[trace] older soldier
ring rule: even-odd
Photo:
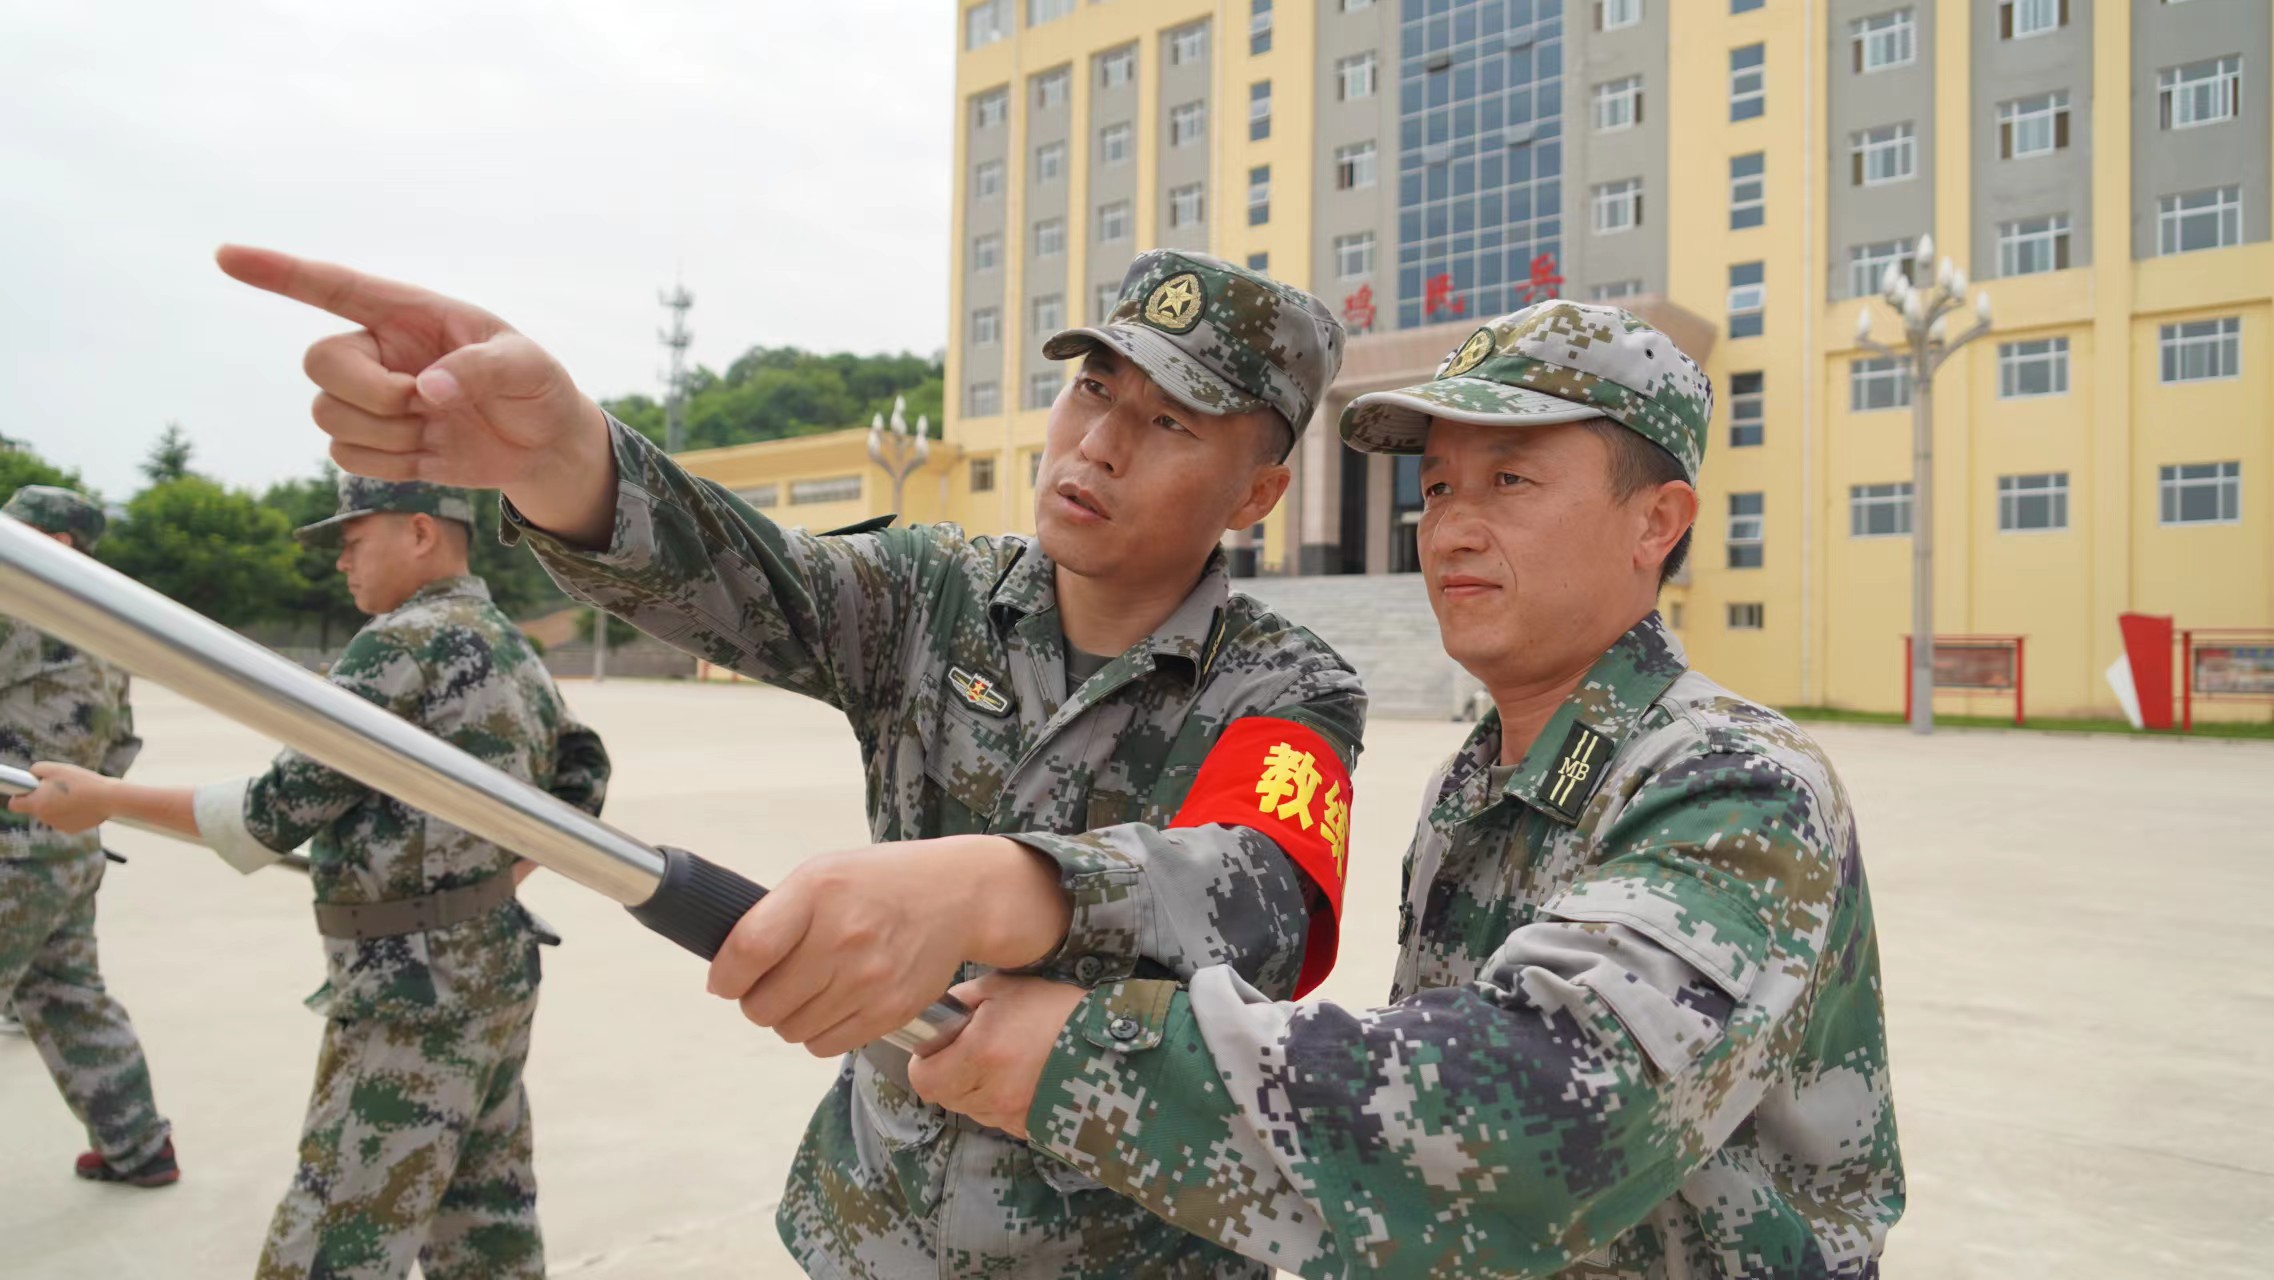
[[[966,1036],[912,1073],[919,1091],[1014,1131],[1182,1226],[1309,1276],[1870,1277],[1905,1194],[1890,1097],[1874,925],[1849,804],[1824,753],[1790,721],[1693,673],[1652,606],[1686,551],[1711,400],[1706,378],[1665,336],[1614,309],[1552,301],[1495,321],[1468,338],[1430,384],[1359,398],[1343,418],[1343,438],[1361,451],[1421,454],[1423,572],[1447,650],[1491,690],[1496,706],[1430,786],[1406,870],[1400,961],[1389,1008],[1277,1005],[1222,967],[1177,984],[1137,978],[1089,994],[1026,978],[986,977],[963,992],[982,1003]]]
[[[821,537],[782,528],[604,416],[547,355],[492,316],[425,292],[259,251],[224,250],[222,266],[238,278],[326,308],[367,328],[310,350],[306,366],[323,390],[314,413],[347,470],[500,486],[510,500],[509,525],[571,592],[709,660],[831,703],[852,721],[868,772],[872,847],[813,860],[783,880],[741,924],[714,964],[711,989],[815,1054],[844,1054],[907,1021],[965,965],[1034,966],[1085,983],[1226,964],[1263,992],[1304,991],[1330,964],[1363,696],[1348,666],[1309,634],[1229,589],[1219,539],[1264,518],[1289,483],[1283,460],[1340,363],[1341,327],[1316,299],[1212,257],[1159,251],[1137,259],[1106,322],[1053,336],[1048,355],[1084,361],[1052,407],[1036,488],[1039,541],[932,526]],[[1174,1228],[1027,1146],[919,1102],[887,1056],[850,1055],[796,1157],[778,1226],[802,1265],[819,1276],[1254,1276],[1266,1269]]]
[[[314,1276],[395,1280],[418,1262],[428,1280],[544,1275],[536,1207],[531,1123],[522,1078],[540,978],[537,928],[514,894],[529,864],[288,749],[258,778],[189,789],[127,786],[66,765],[37,765],[42,787],[11,804],[66,830],[125,815],[195,836],[248,874],[311,838],[317,926],[324,939],[329,981],[311,1002],[328,1018],[295,1179],[275,1215],[257,1273],[265,1280]],[[350,642],[330,673],[334,682],[499,768],[598,813],[609,769],[597,737],[571,719],[534,651],[467,568],[474,507],[464,490],[342,477],[338,514],[295,532],[305,543],[339,545],[339,562],[358,607],[376,616]]]
[[[95,832],[67,833],[17,814],[0,815],[0,1006],[10,1002],[93,1145],[75,1164],[78,1177],[148,1188],[173,1183],[180,1177],[167,1122],[155,1106],[145,1056],[125,1011],[103,986],[95,936],[96,897],[107,863]],[[62,760],[113,777],[124,773],[141,748],[133,729],[126,673],[11,619],[0,618],[0,760],[21,767],[42,759]],[[53,486],[26,486],[0,509],[81,552],[90,552],[107,524],[99,507],[79,494]]]

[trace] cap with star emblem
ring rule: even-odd
[[[1117,305],[1100,325],[1064,330],[1045,342],[1043,353],[1052,360],[1074,359],[1102,346],[1128,357],[1174,399],[1199,412],[1216,416],[1276,408],[1298,438],[1342,365],[1344,326],[1317,298],[1261,274],[1203,254],[1155,249],[1137,257],[1126,275]]]
[[[1360,396],[1345,409],[1340,426],[1343,441],[1363,452],[1420,453],[1431,417],[1484,425],[1528,426],[1575,422],[1600,417],[1620,423],[1673,454],[1693,484],[1698,477],[1712,405],[1711,384],[1697,364],[1660,331],[1621,308],[1557,300],[1540,303],[1486,323],[1450,354],[1430,383]]]

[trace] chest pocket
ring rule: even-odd
[[[925,744],[923,814],[919,838],[987,832],[1000,796],[1023,746],[1015,716],[993,717],[968,706],[940,672],[936,695],[939,711]]]

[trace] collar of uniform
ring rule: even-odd
[[[490,593],[484,580],[474,574],[450,576],[433,580],[422,586],[403,602],[403,607],[423,601],[453,595],[470,595],[485,601],[490,600]]]
[[[1179,658],[1197,670],[1204,660],[1217,617],[1228,598],[1230,589],[1227,557],[1220,548],[1212,553],[1200,578],[1181,604],[1142,644],[1154,658]],[[1036,543],[1021,542],[1016,559],[1000,577],[990,597],[990,609],[1028,617],[1056,609],[1055,566]],[[1016,625],[1015,616],[1005,625]]]
[[[1497,711],[1488,713],[1452,759],[1431,816],[1434,825],[1449,827],[1472,819],[1506,798],[1521,802],[1568,826],[1573,820],[1548,800],[1547,787],[1557,777],[1559,764],[1574,724],[1581,724],[1606,740],[1600,759],[1606,759],[1622,745],[1644,713],[1687,670],[1685,652],[1654,612],[1633,626],[1602,655],[1533,741],[1501,794],[1486,794],[1490,769],[1498,757],[1501,727]]]

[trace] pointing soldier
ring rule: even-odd
[[[1181,1226],[1306,1276],[1869,1277],[1905,1198],[1889,1085],[1875,930],[1849,803],[1824,753],[1790,721],[1692,672],[1653,604],[1686,552],[1711,398],[1705,375],[1663,335],[1618,309],[1552,301],[1481,327],[1426,385],[1360,397],[1343,416],[1342,437],[1360,451],[1421,455],[1420,560],[1446,650],[1490,690],[1496,706],[1429,786],[1407,865],[1397,974],[1388,1008],[1278,1005],[1220,966],[1178,984],[1142,975],[1086,995],[1035,979],[989,976],[967,994],[984,1002],[963,1037],[915,1069],[918,1090],[1032,1141]]]
[[[17,813],[0,815],[0,1007],[10,1004],[94,1147],[77,1159],[77,1176],[149,1188],[174,1183],[179,1175],[167,1120],[156,1110],[145,1056],[125,1011],[103,986],[94,933],[97,894],[107,863],[95,832],[64,832]],[[127,673],[13,620],[0,617],[0,760],[22,768],[36,760],[61,760],[113,777],[124,774],[142,745],[134,734]],[[20,488],[0,510],[87,554],[105,531],[106,519],[95,503],[68,489],[37,485]]]
[[[327,1020],[295,1178],[274,1217],[257,1272],[265,1280],[311,1276],[396,1280],[417,1261],[429,1280],[543,1276],[530,1117],[522,1078],[539,984],[539,928],[514,895],[530,864],[288,749],[260,777],[190,789],[126,786],[67,765],[36,765],[42,787],[10,804],[72,831],[121,815],[193,835],[247,874],[313,838],[311,868],[329,981],[312,1001]],[[474,507],[465,490],[342,476],[338,514],[295,532],[304,543],[335,546],[356,605],[373,616],[332,667],[331,681],[518,777],[597,814],[610,770],[598,738],[571,718],[534,651],[467,568]]]
[[[711,986],[757,1022],[823,1056],[849,1052],[900,1026],[971,965],[1034,969],[1085,984],[1226,965],[1259,990],[1286,997],[1315,984],[1333,958],[1352,767],[1362,728],[1364,697],[1349,667],[1311,635],[1228,588],[1221,535],[1263,519],[1289,484],[1284,459],[1340,364],[1342,329],[1318,300],[1212,257],[1157,251],[1137,259],[1106,322],[1052,337],[1047,354],[1082,363],[1053,406],[1036,488],[1038,539],[970,537],[949,525],[816,536],[779,526],[605,416],[550,357],[492,315],[420,290],[259,251],[225,249],[221,266],[239,279],[327,309],[365,328],[311,348],[305,365],[322,390],[314,414],[347,471],[501,487],[509,500],[507,536],[527,540],[564,588],[705,659],[833,704],[850,719],[864,754],[874,846],[813,860],[783,880],[743,921],[713,964]],[[917,1099],[890,1057],[850,1055],[796,1157],[778,1225],[801,1264],[818,1276],[1262,1276],[1269,1270],[1171,1226],[1001,1133],[959,1121]]]

